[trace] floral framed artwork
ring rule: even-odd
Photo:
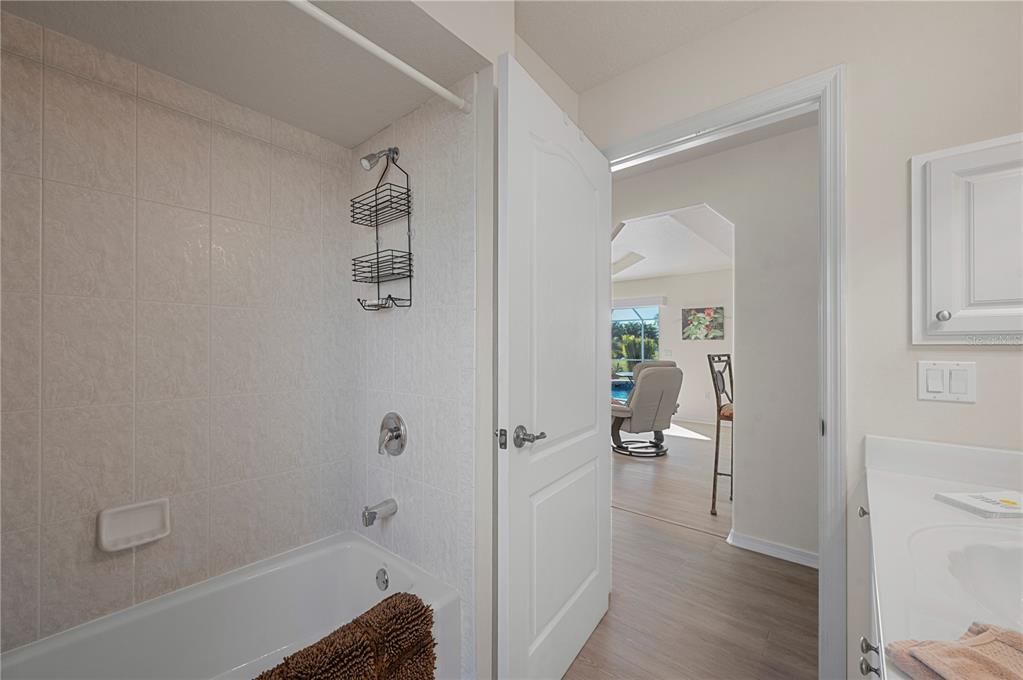
[[[724,325],[724,307],[702,307],[700,308],[682,308],[682,331],[681,336],[682,340],[721,340],[725,338]]]

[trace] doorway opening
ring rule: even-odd
[[[649,370],[669,371],[673,364],[684,376],[678,396],[657,392],[657,399],[678,399],[670,421],[659,423],[669,454],[649,461],[612,454],[612,551],[615,568],[610,610],[568,673],[581,672],[624,636],[646,633],[658,641],[622,662],[654,676],[671,666],[673,650],[684,649],[687,663],[708,663],[704,677],[815,677],[844,672],[844,520],[834,521],[844,506],[832,480],[842,475],[840,448],[825,424],[842,427],[840,320],[840,151],[834,100],[819,96],[781,107],[765,95],[675,126],[660,144],[642,139],[630,153],[613,154],[612,312],[644,302],[658,305],[658,355]],[[672,251],[668,240],[652,238],[656,222],[680,210],[671,206],[709,206],[734,228],[714,255],[729,255],[727,274],[709,283],[710,272],[664,272],[643,263],[650,259],[686,259]],[[646,395],[635,374],[644,373],[647,362],[637,362],[627,371],[612,370],[612,389],[628,374],[632,401]],[[719,648],[706,644],[708,629],[725,631],[742,619],[746,637],[740,644],[724,635]],[[819,76],[821,90],[836,98],[840,70]],[[842,594],[841,609],[819,618],[818,606],[837,601]],[[783,635],[788,653],[782,662],[770,651]],[[711,515],[715,481],[726,487]],[[731,451],[734,432],[737,446],[734,467],[720,453]],[[724,343],[723,347],[688,349],[684,343]],[[616,415],[644,419],[612,406],[613,431]],[[687,647],[687,636],[703,635],[703,644]],[[673,575],[670,589],[662,587],[665,573]],[[659,620],[643,615],[655,607]],[[693,660],[694,648],[708,657]],[[644,235],[652,243],[636,248]]]

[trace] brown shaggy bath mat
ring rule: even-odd
[[[398,593],[387,598],[360,616],[311,645],[284,659],[282,663],[258,676],[255,680],[434,680],[436,660],[432,609],[417,596],[409,593]]]

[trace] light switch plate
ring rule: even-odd
[[[976,362],[932,361],[918,361],[918,399],[929,401],[946,401],[968,403],[976,403]]]

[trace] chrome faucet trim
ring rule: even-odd
[[[383,519],[394,515],[397,511],[398,507],[395,499],[389,498],[373,506],[365,506],[362,512],[362,522],[364,527],[369,527],[373,525],[377,519]]]

